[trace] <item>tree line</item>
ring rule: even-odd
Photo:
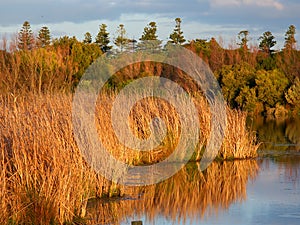
[[[181,26],[181,19],[176,17],[174,30],[169,36],[168,44],[181,45],[191,50],[201,57],[211,68],[219,82],[226,100],[232,108],[238,108],[256,114],[264,113],[279,116],[289,112],[300,113],[300,53],[296,46],[296,29],[295,25],[290,25],[285,34],[285,40],[283,49],[275,51],[274,47],[277,43],[275,38],[271,31],[266,31],[259,37],[257,46],[249,46],[250,34],[249,30],[242,30],[237,35],[238,41],[235,46],[223,47],[214,37],[209,40],[203,39],[197,39],[186,41]],[[163,49],[162,42],[157,36],[157,22],[151,22],[145,27],[139,40],[129,39],[124,24],[120,24],[116,31],[117,35],[111,43],[106,24],[100,24],[98,34],[93,38],[90,32],[85,32],[83,41],[79,41],[74,37],[65,36],[57,38],[51,38],[50,28],[43,26],[35,37],[29,22],[25,21],[17,37],[15,45],[10,44],[10,51],[6,51],[6,47],[2,46],[3,50],[0,50],[0,68],[1,78],[0,88],[1,92],[13,93],[19,90],[38,92],[52,92],[62,90],[66,92],[74,89],[78,83],[86,68],[97,58],[104,53],[116,51],[118,52],[135,51],[139,49],[147,49],[158,50]],[[169,69],[156,68],[160,66],[153,63],[151,71],[146,71],[150,74],[169,77],[173,71]]]

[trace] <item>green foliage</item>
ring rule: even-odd
[[[33,33],[31,29],[30,23],[27,21],[25,21],[19,33],[18,34],[18,48],[21,50],[31,50],[34,46],[34,38]]]
[[[277,42],[274,40],[275,38],[270,31],[266,31],[266,33],[265,31],[261,37],[260,35],[259,41],[260,39],[259,47],[261,50],[269,54],[273,53],[272,52],[271,48],[275,46]]]
[[[231,107],[253,112],[263,110],[271,112],[278,111],[283,112],[282,107],[300,108],[300,83],[300,52],[296,47],[296,27],[291,24],[285,34],[285,46],[283,50],[274,52],[272,48],[276,45],[275,36],[269,31],[264,32],[259,39],[259,51],[254,48],[249,50],[248,44],[249,40],[249,30],[243,30],[238,33],[238,48],[230,45],[227,50],[212,37],[210,41],[198,38],[184,45],[185,40],[181,27],[181,18],[176,18],[174,31],[170,34],[168,44],[163,48],[176,44],[181,45],[197,53],[210,67],[219,81],[225,98]],[[11,91],[22,89],[27,90],[37,89],[39,93],[45,90],[64,90],[75,87],[89,65],[103,53],[111,49],[109,34],[107,30],[107,25],[103,24],[99,25],[99,31],[93,44],[92,36],[89,32],[85,33],[82,43],[74,37],[65,36],[51,40],[49,28],[45,26],[41,28],[35,41],[29,22],[25,21],[17,37],[17,49],[7,51],[3,40],[2,52],[0,49],[0,90]],[[150,22],[144,29],[138,43],[133,39],[128,39],[124,24],[119,24],[114,42],[119,51],[133,52],[137,49],[149,50],[153,52],[161,49],[162,41],[158,39],[156,22]],[[138,64],[123,70],[107,83],[108,87],[118,90],[126,85],[126,81],[121,79],[128,76],[129,81],[133,79],[132,74],[141,74],[148,71],[155,76],[163,76],[172,78],[177,71],[168,67],[158,67],[152,61],[147,64]],[[179,72],[180,76],[176,81],[183,85],[190,84],[189,79]],[[292,80],[294,85],[289,85]]]
[[[274,54],[270,55],[267,53],[263,52],[259,52],[256,58],[257,62],[256,67],[257,70],[273,70],[277,68],[276,61],[277,63],[277,56]]]
[[[249,31],[247,30],[243,30],[238,33],[238,38],[240,41],[241,42],[237,43],[240,47],[240,48],[244,49],[248,49],[248,44],[249,40],[248,35],[249,37]]]
[[[268,106],[269,107],[274,108],[277,103],[282,104],[280,105],[284,104],[284,93],[288,87],[289,83],[289,81],[283,73],[276,69],[271,71],[260,70],[256,72],[256,77],[255,81],[257,86],[258,100],[264,103],[264,105]]]
[[[296,31],[296,27],[294,25],[290,25],[285,35],[285,48],[288,49],[295,49],[296,45],[296,41],[295,37]]]
[[[193,41],[194,45],[196,49],[195,49],[197,54],[201,53],[205,56],[208,56],[209,54],[209,46],[210,48],[209,44],[206,39],[195,39],[197,40]]]
[[[245,88],[251,89],[255,84],[254,85],[255,75],[255,69],[249,65],[244,63],[245,64],[240,64],[232,66],[223,66],[223,67],[218,73],[217,71],[217,76],[221,85],[224,97],[231,107],[237,107],[239,106],[246,107],[244,102],[245,96],[239,97],[240,95],[244,95]]]
[[[38,42],[39,46],[44,47],[49,46],[51,42],[51,38],[50,31],[48,27],[45,26],[41,28],[38,34]]]
[[[175,20],[176,24],[174,30],[172,34],[170,34],[169,39],[170,37],[169,43],[182,45],[182,44],[186,41],[183,35],[183,33],[181,29],[181,20],[180,18],[176,18]]]
[[[298,77],[297,76],[293,84],[288,90],[285,95],[285,97],[288,103],[290,104],[299,111],[300,109],[300,81]]]
[[[155,22],[150,22],[144,29],[143,33],[140,39],[141,42],[138,44],[138,48],[140,49],[153,51],[158,50],[162,47],[161,46],[162,41],[157,39],[159,38],[158,37],[156,33],[157,31],[157,26]]]
[[[256,88],[250,88],[249,86],[245,86],[243,87],[242,87],[238,95],[235,100],[237,104],[238,108],[242,109],[243,111],[254,112],[257,106],[258,100],[256,94]]]
[[[110,41],[109,36],[109,34],[106,29],[107,27],[107,25],[105,24],[101,24],[99,28],[99,31],[96,37],[95,43],[97,43],[103,52],[106,52],[108,51],[113,47],[109,45]]]
[[[73,44],[70,56],[75,66],[78,68],[76,73],[74,74],[73,75],[73,86],[76,86],[80,80],[85,71],[91,64],[94,61],[100,56],[101,56],[102,52],[96,44],[85,44],[78,41]]]
[[[84,38],[83,43],[88,44],[92,43],[92,35],[88,32],[86,32],[84,36]]]
[[[125,47],[126,48],[128,44],[130,41],[126,36],[126,31],[123,24],[120,24],[117,29],[117,33],[118,35],[115,40],[114,43],[120,50],[122,53]]]

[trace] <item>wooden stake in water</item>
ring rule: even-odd
[[[142,221],[133,221],[132,220],[131,225],[143,225]]]

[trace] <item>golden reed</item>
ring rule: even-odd
[[[86,216],[86,209],[88,200],[100,196],[124,195],[128,190],[110,182],[95,173],[83,159],[74,139],[71,114],[72,96],[67,94],[39,95],[28,94],[0,96],[0,181],[0,196],[1,200],[0,211],[0,224],[14,223],[31,224],[43,224],[71,222],[76,218]],[[163,118],[166,122],[168,134],[160,147],[149,152],[136,153],[118,144],[115,136],[112,132],[109,116],[109,107],[97,106],[99,136],[111,153],[118,159],[134,165],[154,163],[168,156],[177,142],[180,132],[180,125],[175,109],[166,102],[149,99],[137,104],[130,117],[130,121],[133,132],[140,137],[147,137],[149,130],[149,120],[155,116]],[[219,156],[225,158],[229,157],[246,158],[255,156],[258,146],[255,142],[255,136],[246,129],[245,122],[246,114],[228,109],[228,127],[223,145]],[[196,155],[197,161],[201,156],[200,152],[204,147],[210,132],[210,116],[206,102],[199,98],[195,105],[199,111],[199,118],[201,126],[201,134]],[[116,96],[110,95],[103,95],[98,98],[108,106]]]

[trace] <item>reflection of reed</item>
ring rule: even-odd
[[[300,155],[292,154],[290,155],[286,155],[276,156],[272,158],[272,161],[278,165],[278,171],[283,171],[285,181],[292,182],[299,182],[300,168],[300,163],[299,165],[300,159]]]
[[[256,177],[258,170],[258,166],[255,160],[238,161],[218,163],[213,163],[205,172],[199,172],[198,168],[199,164],[195,163],[191,163],[170,179],[159,184],[141,188],[132,188],[127,192],[136,197],[139,193],[144,193],[141,198],[136,199],[105,202],[101,201],[90,204],[88,211],[88,216],[92,218],[91,224],[106,224],[104,223],[118,224],[127,217],[134,215],[142,215],[146,212],[148,220],[152,221],[156,216],[161,215],[175,222],[181,220],[201,218],[205,215],[217,214],[219,209],[227,209],[233,203],[237,201],[243,201],[246,197],[246,188],[248,180]]]

